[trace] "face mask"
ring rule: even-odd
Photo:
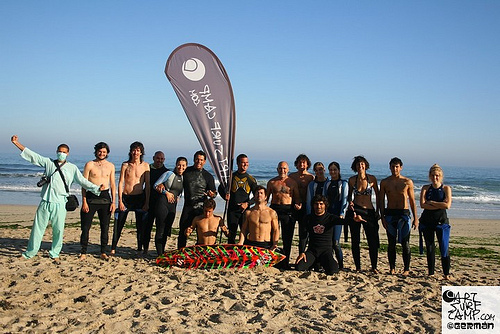
[[[63,152],[57,152],[57,157],[58,161],[60,161],[61,162],[66,160],[67,156],[67,154]]]

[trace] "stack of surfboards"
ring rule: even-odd
[[[156,263],[160,266],[166,267],[175,266],[183,268],[193,269],[197,268],[204,269],[214,269],[231,268],[238,269],[251,268],[259,266],[271,267],[283,260],[285,256],[275,251],[253,246],[225,244],[219,245],[197,245],[166,252],[157,258]]]

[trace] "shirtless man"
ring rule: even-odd
[[[297,183],[301,202],[304,205],[299,209],[295,210],[294,215],[295,220],[299,223],[299,253],[304,253],[307,239],[307,230],[305,224],[305,218],[307,211],[307,194],[309,183],[313,181],[315,177],[307,171],[311,166],[311,162],[309,158],[304,154],[297,155],[294,165],[298,171],[290,174],[289,177],[291,178]]]
[[[288,176],[289,168],[287,162],[283,161],[278,164],[277,171],[279,175],[268,181],[267,186],[267,198],[271,197],[271,208],[277,212],[279,222],[281,225],[283,245],[283,251],[286,258],[282,263],[283,269],[289,269],[289,262],[293,237],[295,225],[295,221],[292,218],[292,205],[295,210],[300,210],[302,207],[298,186],[295,180],[294,180]]]
[[[139,142],[135,142],[130,145],[129,160],[122,163],[118,188],[119,214],[114,226],[111,253],[113,256],[115,254],[117,245],[129,211],[135,211],[138,251],[141,252],[143,248],[143,240],[142,236],[144,227],[143,216],[148,209],[150,192],[150,165],[143,160],[144,154],[144,145]]]
[[[214,200],[210,198],[205,200],[203,204],[203,214],[195,217],[192,222],[191,226],[190,226],[185,230],[185,234],[187,238],[195,229],[197,232],[197,245],[212,245],[216,244],[217,237],[219,226],[226,236],[229,236],[229,232],[228,228],[224,224],[222,218],[213,214],[216,204]]]
[[[400,174],[403,167],[403,163],[398,157],[391,159],[389,164],[392,175],[382,180],[380,184],[380,189],[379,196],[380,202],[379,206],[382,218],[382,223],[387,232],[388,242],[388,256],[390,267],[390,274],[395,274],[396,252],[396,240],[401,243],[403,251],[403,256],[404,268],[403,275],[409,275],[409,270],[411,253],[409,243],[411,227],[410,226],[410,213],[408,209],[408,203],[411,210],[412,218],[412,226],[415,230],[418,226],[417,216],[413,182],[408,178]],[[385,207],[385,197],[387,197],[387,207]]]
[[[95,159],[86,163],[84,169],[83,176],[91,182],[95,184],[103,184],[107,187],[98,197],[91,192],[87,192],[82,186],[82,206],[80,214],[81,218],[81,229],[82,231],[80,240],[81,248],[80,260],[84,260],[86,256],[89,238],[89,231],[91,227],[93,218],[96,212],[98,213],[101,233],[100,237],[101,245],[101,253],[100,258],[105,260],[109,259],[106,253],[109,237],[109,228],[110,218],[115,210],[115,196],[116,192],[115,179],[115,165],[106,160],[110,151],[108,145],[103,142],[99,142],[94,147]]]
[[[266,188],[259,185],[254,189],[254,196],[255,206],[245,211],[244,221],[242,226],[238,243],[240,245],[247,245],[260,247],[274,250],[277,246],[279,238],[279,230],[278,217],[275,211],[267,206],[267,201]]]

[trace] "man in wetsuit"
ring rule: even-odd
[[[289,166],[284,160],[278,164],[277,171],[279,175],[268,181],[267,186],[267,198],[271,197],[271,208],[276,211],[281,228],[283,245],[283,251],[286,259],[279,263],[280,267],[284,269],[289,269],[289,262],[293,237],[295,225],[295,221],[292,217],[292,207],[296,210],[300,210],[302,207],[297,182],[288,176]]]
[[[255,206],[245,211],[244,221],[241,230],[238,244],[250,245],[274,250],[277,246],[279,238],[279,230],[278,217],[275,211],[267,206],[267,201],[266,188],[262,186],[258,185],[254,191]]]
[[[244,154],[239,154],[236,159],[238,168],[232,175],[231,187],[229,194],[225,194],[225,189],[221,186],[219,186],[219,193],[226,201],[229,200],[227,214],[227,218],[229,231],[228,244],[234,244],[238,227],[241,229],[245,210],[251,205],[250,195],[254,190],[257,185],[257,183],[254,177],[247,173],[248,165],[249,167],[248,157]]]
[[[186,229],[192,224],[193,219],[203,213],[203,201],[208,198],[213,198],[217,195],[214,178],[210,173],[203,168],[206,161],[206,154],[202,151],[197,151],[194,155],[194,164],[186,169],[183,175],[184,199],[184,205],[179,223],[179,229],[178,247],[179,249],[186,246],[187,239],[185,233]]]
[[[115,255],[117,245],[129,211],[134,211],[136,218],[137,248],[138,255],[141,255],[143,247],[143,240],[142,236],[144,231],[144,224],[143,217],[149,206],[150,186],[149,178],[150,174],[149,164],[143,161],[144,153],[144,147],[142,143],[135,142],[130,145],[129,156],[129,160],[122,163],[118,189],[119,211],[118,218],[114,225],[111,251],[111,255]]]
[[[203,214],[195,217],[191,225],[185,230],[185,234],[187,238],[195,229],[197,233],[197,241],[196,245],[212,245],[216,244],[219,226],[226,236],[229,236],[229,229],[225,226],[221,217],[213,214],[216,204],[214,200],[210,198],[205,200],[203,204]]]
[[[308,203],[306,203],[307,197],[307,193],[309,184],[314,180],[314,176],[307,171],[311,166],[311,162],[307,155],[303,154],[299,154],[295,160],[294,165],[297,170],[296,172],[290,174],[289,177],[294,180],[297,184],[301,203],[303,203],[300,209],[292,209],[293,213],[293,219],[298,222],[299,228],[299,253],[303,253],[305,249],[306,238],[307,232],[305,228],[304,220],[307,213],[307,207]]]
[[[80,214],[81,218],[81,236],[80,240],[81,248],[80,260],[85,260],[87,251],[89,238],[89,233],[95,213],[98,212],[101,233],[100,237],[101,245],[100,258],[105,260],[109,259],[106,253],[109,237],[109,225],[111,216],[115,210],[115,196],[116,192],[115,177],[115,166],[107,160],[110,151],[108,145],[103,142],[99,142],[94,147],[95,159],[86,163],[83,172],[83,176],[91,182],[97,184],[102,184],[106,185],[107,189],[97,196],[91,192],[87,192],[82,186],[82,205]]]
[[[412,227],[416,230],[418,224],[414,191],[414,186],[412,180],[400,174],[403,167],[403,162],[396,157],[391,159],[389,164],[391,172],[391,176],[386,178],[381,181],[379,195],[380,203],[379,207],[381,211],[382,223],[387,232],[388,242],[388,256],[390,268],[390,274],[395,274],[396,256],[396,241],[400,242],[402,246],[404,267],[403,275],[408,275],[410,263],[411,254],[409,241],[411,228],[410,225],[410,212],[407,207],[410,206],[412,217]],[[387,197],[387,207],[385,207],[385,197]]]
[[[340,217],[329,213],[325,210],[328,206],[328,199],[322,195],[315,195],[312,200],[312,204],[314,213],[310,214],[305,217],[306,230],[308,234],[308,247],[305,252],[301,252],[296,261],[296,270],[303,271],[309,270],[319,264],[321,265],[327,275],[332,275],[340,270],[333,256],[333,237],[335,225],[341,225],[345,223]],[[361,217],[354,218],[359,221]]]
[[[159,192],[155,191],[153,186],[160,176],[169,170],[164,166],[165,156],[162,151],[156,151],[153,157],[153,162],[150,166],[150,189],[149,208],[146,221],[144,226],[143,241],[143,254],[147,255],[149,248],[150,241],[151,237],[151,233],[154,222],[156,218],[156,209],[158,201],[161,196]]]

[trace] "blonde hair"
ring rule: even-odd
[[[442,179],[443,177],[444,179],[444,174],[442,169],[438,164],[434,164],[430,167],[429,172],[429,177],[431,177],[431,174],[436,171],[440,173]]]

